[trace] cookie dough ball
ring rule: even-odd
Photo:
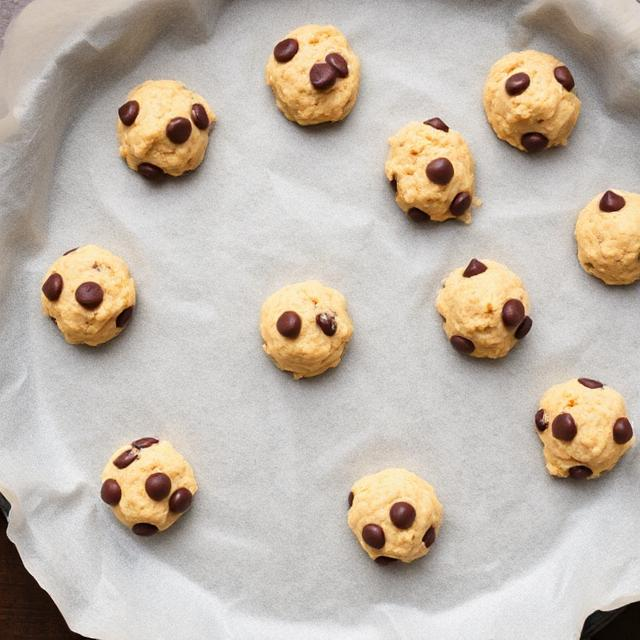
[[[509,53],[496,62],[490,70],[484,89],[484,107],[487,118],[497,136],[520,150],[536,153],[546,148],[566,144],[579,116],[581,103],[573,92],[574,80],[569,69],[553,56],[533,50]]]
[[[472,259],[466,268],[458,268],[447,276],[437,297],[436,307],[444,322],[443,328],[455,350],[479,358],[499,358],[504,356],[522,339],[528,334],[532,326],[532,320],[529,315],[529,299],[521,280],[505,266],[493,261]]]
[[[597,196],[580,212],[576,225],[575,232],[578,248],[578,259],[584,270],[609,285],[624,285],[633,283],[640,278],[640,195],[619,190],[609,190]]]
[[[124,330],[132,316],[136,299],[135,286],[125,262],[105,249],[95,245],[87,245],[68,251],[55,261],[46,274],[41,287],[41,301],[43,312],[54,321],[68,343],[96,346],[109,341]]]
[[[136,534],[142,536],[150,536],[171,526],[191,505],[197,486],[192,468],[168,441],[161,441],[152,437],[144,437],[120,448],[115,452],[103,470],[102,477],[101,497],[104,502],[111,506],[115,517]]]
[[[409,563],[427,554],[438,535],[443,515],[443,509],[432,486],[415,474],[400,468],[389,468],[372,475],[365,476],[354,484],[349,496],[348,524],[364,550],[379,564],[386,564],[395,560]]]
[[[471,206],[474,202],[474,162],[466,142],[458,132],[452,130],[439,118],[432,118],[424,122],[410,122],[389,140],[390,148],[384,171],[396,193],[396,201],[399,207],[415,221],[433,220],[439,222],[452,218],[456,218],[466,223],[471,222]]]
[[[353,334],[353,325],[348,313],[346,300],[341,293],[316,281],[307,281],[286,286],[270,296],[264,303],[261,310],[260,331],[264,341],[263,348],[279,368],[292,374],[295,379],[316,376],[339,364],[346,346]]]
[[[344,35],[336,27],[311,24],[298,28],[287,35],[285,39],[276,44],[266,66],[266,82],[272,89],[278,107],[286,118],[304,126],[342,120],[350,113],[355,104],[358,93],[360,80],[360,66],[359,59],[350,47]]]
[[[580,479],[597,477],[602,473],[613,468],[621,457],[635,442],[632,426],[627,416],[624,400],[618,392],[593,379],[578,378],[553,386],[543,396],[535,416],[535,425],[543,444],[547,470],[554,476]]]
[[[117,132],[119,143],[119,152],[130,168],[137,171],[146,178],[155,179],[165,174],[179,176],[198,167],[203,160],[209,139],[209,130],[215,119],[215,115],[203,97],[193,92],[180,83],[172,80],[145,81],[129,93],[127,100],[118,110]]]

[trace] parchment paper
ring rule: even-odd
[[[532,417],[545,388],[578,374],[603,380],[626,396],[630,417],[638,419],[638,287],[608,288],[581,272],[572,234],[577,213],[596,193],[610,187],[640,191],[640,5],[632,0],[572,2],[260,2],[36,0],[8,31],[0,63],[0,264],[2,385],[0,391],[0,489],[12,502],[9,531],[27,567],[54,598],[73,630],[107,639],[298,638],[558,639],[577,638],[586,614],[640,598],[638,452],[631,451],[612,473],[595,482],[558,481],[547,476]],[[554,53],[572,69],[584,109],[568,148],[530,157],[497,140],[484,119],[480,95],[488,68],[504,52],[529,46]],[[204,165],[191,176],[156,186],[143,180],[119,160],[114,132],[116,111],[131,87],[149,78],[177,78],[207,97],[219,117]],[[388,137],[406,122],[438,115],[465,136],[476,158],[478,194],[484,201],[469,228],[454,222],[417,227],[400,214],[383,174]],[[363,60],[362,90],[354,112],[340,125],[302,129],[282,118],[262,77],[269,50],[289,30],[307,22],[336,23]],[[71,347],[39,311],[39,282],[48,265],[65,249],[95,241],[128,260],[140,297],[134,322],[121,337],[99,349]],[[462,357],[449,347],[433,304],[442,277],[474,256],[502,261],[522,277],[532,298],[534,329],[504,361],[484,362]],[[431,481],[445,507],[444,527],[428,559],[380,568],[361,551],[346,524],[346,496],[354,479],[389,466],[405,466]],[[317,379],[296,382],[276,369],[261,350],[257,316],[263,299],[280,286],[314,277],[345,293],[355,324],[355,336],[340,367]],[[116,446],[146,434],[169,439],[192,463],[201,487],[191,511],[173,529],[151,539],[136,538],[118,523],[98,496],[100,470]]]

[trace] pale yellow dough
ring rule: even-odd
[[[554,70],[564,64],[551,55],[533,50],[510,53],[501,58],[492,66],[485,83],[483,99],[486,116],[496,135],[518,149],[526,151],[521,141],[522,134],[533,132],[543,133],[548,139],[547,148],[566,144],[579,116],[581,103],[573,91],[567,91],[554,77]],[[517,73],[526,73],[530,78],[530,85],[522,94],[513,96],[508,94],[505,88],[505,83],[508,78]]]
[[[437,296],[436,305],[437,310],[444,320],[443,328],[450,341],[453,336],[460,336],[472,342],[475,348],[469,355],[479,358],[499,358],[505,356],[519,341],[514,335],[519,327],[506,327],[502,319],[502,311],[506,302],[512,299],[518,300],[524,305],[525,317],[529,316],[530,307],[528,295],[520,278],[503,265],[492,260],[480,260],[487,268],[485,272],[469,277],[464,277],[465,267],[456,269],[447,276]]]
[[[169,508],[170,497],[176,490],[184,488],[195,494],[198,488],[191,466],[173,447],[168,441],[162,440],[146,448],[136,448],[129,444],[119,448],[112,456],[102,472],[101,481],[115,480],[121,488],[122,496],[118,504],[112,507],[112,511],[119,521],[130,529],[135,525],[141,523],[153,525],[161,532],[171,526],[183,514],[171,512]],[[170,496],[158,501],[151,499],[144,488],[149,475],[159,472],[166,474],[171,480]],[[118,456],[128,450],[133,450],[139,457],[122,470],[112,463]]]
[[[599,206],[603,194],[597,195],[580,213],[576,223],[575,232],[578,248],[578,259],[584,270],[609,285],[623,285],[630,284],[640,279],[640,194],[613,189],[614,193],[624,198],[625,204],[620,210],[613,212],[602,211]]]
[[[335,26],[310,24],[297,28],[282,39],[291,38],[298,40],[299,49],[293,58],[287,62],[281,63],[276,60],[272,50],[267,63],[265,73],[266,83],[271,87],[278,107],[286,118],[304,126],[342,120],[350,113],[356,102],[360,81],[360,62],[344,35]],[[348,76],[344,78],[339,77],[331,88],[324,90],[318,90],[310,83],[309,72],[314,63],[324,63],[326,55],[332,53],[339,53],[348,63]]]
[[[127,126],[117,117],[117,131],[120,155],[127,163],[130,168],[137,171],[140,163],[150,163],[159,167],[168,175],[179,176],[198,167],[202,162],[208,145],[210,128],[215,120],[215,114],[203,97],[185,87],[182,83],[171,80],[149,80],[135,87],[128,95],[127,101],[136,100],[139,104],[139,112],[133,124]],[[183,117],[191,122],[191,133],[185,142],[176,144],[167,137],[166,130],[167,124],[175,117]],[[204,106],[209,119],[209,128],[202,130],[195,126],[192,117],[192,107],[196,103]]]
[[[66,341],[72,344],[83,343],[90,346],[97,346],[112,339],[126,328],[126,322],[119,328],[116,323],[119,315],[127,309],[135,305],[136,295],[134,282],[124,261],[107,250],[95,245],[85,245],[57,259],[46,273],[42,283],[55,273],[62,277],[63,287],[60,297],[52,302],[41,292],[42,311],[55,320]],[[96,308],[88,309],[80,305],[75,298],[76,289],[84,282],[96,282],[104,292],[103,302]]]
[[[543,413],[544,430],[536,429],[543,444],[547,470],[552,475],[560,477],[570,476],[570,469],[580,466],[586,466],[593,472],[589,479],[597,478],[600,474],[613,468],[623,454],[635,444],[635,436],[623,444],[616,443],[613,437],[613,426],[618,419],[627,417],[624,399],[618,392],[607,386],[600,388],[590,388],[581,384],[576,378],[549,388],[540,400],[539,406]],[[554,437],[552,425],[555,418],[562,413],[569,413],[573,419],[577,428],[577,434],[570,442]]]
[[[414,207],[427,214],[431,220],[440,222],[454,217],[466,223],[471,223],[471,206],[461,215],[455,216],[450,209],[452,201],[459,193],[468,193],[472,201],[471,205],[477,206],[480,202],[474,198],[475,184],[474,161],[466,142],[458,132],[450,129],[446,132],[421,122],[415,121],[406,125],[388,140],[390,147],[385,166],[385,174],[389,181],[396,181],[396,203],[406,214]],[[448,184],[444,185],[437,184],[428,178],[426,172],[427,164],[438,158],[447,158],[454,168],[454,174]]]
[[[341,293],[316,281],[307,281],[286,286],[271,295],[262,306],[260,321],[260,331],[264,342],[263,349],[273,360],[280,369],[292,373],[295,379],[316,376],[339,364],[346,346],[353,334],[353,325],[347,310],[347,301]],[[277,320],[286,311],[295,311],[302,320],[300,333],[297,338],[289,338],[280,334],[277,328]],[[321,330],[316,321],[316,316],[323,313],[329,313],[335,317],[336,331],[333,336],[328,336]]]
[[[411,562],[427,554],[440,529],[443,516],[443,509],[432,486],[415,474],[402,468],[389,468],[374,474],[363,477],[354,484],[351,490],[352,503],[348,512],[348,524],[360,544],[372,559],[382,557],[396,559],[406,563]],[[396,526],[391,518],[390,511],[393,504],[399,502],[409,503],[415,509],[415,519],[409,528],[403,529]],[[381,527],[384,533],[384,547],[376,548],[364,541],[362,532],[364,527],[371,524]],[[426,539],[430,545],[428,548],[423,540],[430,528],[434,529]]]

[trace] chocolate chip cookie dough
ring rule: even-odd
[[[640,279],[640,194],[616,190],[607,191],[596,196],[579,214],[575,228],[575,232],[578,248],[578,259],[584,270],[609,285],[623,285],[630,284]]]
[[[115,452],[103,470],[102,477],[101,497],[104,502],[111,506],[115,517],[139,536],[150,536],[171,526],[191,505],[197,486],[192,468],[168,441],[161,441],[152,437],[144,437],[120,448]]]
[[[535,425],[543,445],[547,469],[551,475],[578,479],[595,478],[614,467],[623,454],[635,444],[632,426],[628,418],[623,397],[618,392],[596,380],[585,378],[578,378],[556,385],[547,390],[540,401],[538,410],[535,415]]]
[[[360,80],[360,62],[342,33],[335,26],[310,24],[296,29],[275,45],[266,65],[266,83],[271,87],[278,107],[286,118],[304,126],[342,120],[352,111],[357,98]]]
[[[95,245],[88,245],[68,251],[55,261],[46,274],[41,289],[41,301],[43,312],[54,321],[68,343],[75,344],[82,343],[91,346],[97,346],[112,339],[124,330],[132,316],[136,299],[135,286],[125,262],[105,249]]]
[[[260,322],[260,331],[264,341],[263,348],[279,368],[292,374],[295,379],[316,376],[339,364],[346,346],[351,338],[353,331],[352,321],[348,313],[346,300],[341,293],[316,281],[307,281],[286,286],[270,296],[262,306]]]
[[[209,139],[209,130],[215,119],[215,115],[204,98],[188,89],[181,83],[170,80],[149,80],[134,88],[129,94],[127,100],[118,110],[117,130],[120,156],[125,159],[129,167],[150,180],[166,175],[179,176],[198,167],[203,160]]]
[[[437,537],[443,517],[443,509],[432,486],[415,474],[401,468],[389,468],[372,475],[365,476],[354,484],[349,495],[348,524],[363,549],[379,564],[386,564],[396,560],[409,563],[427,554]]]
[[[456,218],[466,223],[471,222],[471,207],[474,202],[475,179],[473,158],[465,141],[459,133],[450,129],[440,118],[432,118],[423,122],[411,122],[389,139],[390,148],[385,167],[385,175],[395,190],[397,204],[409,217],[418,222],[429,220],[440,222],[452,218]]]
[[[437,297],[436,307],[443,320],[443,328],[453,348],[462,353],[481,358],[499,358],[504,356],[522,339],[528,334],[532,326],[532,320],[529,315],[529,298],[521,280],[505,266],[493,261],[472,259],[466,268],[457,268],[445,279]]]
[[[533,50],[509,53],[497,61],[491,68],[484,87],[484,107],[487,118],[497,136],[518,149],[532,153],[551,147],[566,144],[579,116],[581,103],[573,91],[575,83],[570,70],[552,55]]]

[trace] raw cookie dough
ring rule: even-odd
[[[386,564],[394,560],[409,563],[427,554],[439,531],[443,515],[443,509],[432,486],[413,473],[401,468],[389,468],[372,475],[365,476],[354,484],[349,496],[348,524],[362,547],[370,557],[380,564]]]
[[[150,536],[171,526],[191,505],[192,499],[197,490],[197,486],[192,468],[168,441],[161,441],[152,437],[144,437],[120,448],[113,455],[102,472],[101,499],[111,506],[115,517],[136,534],[142,536]]]
[[[335,26],[311,24],[295,29],[274,47],[266,66],[266,82],[272,89],[278,107],[286,118],[304,126],[342,120],[351,112],[358,94],[360,79],[360,66],[359,59],[350,47],[344,35]]]
[[[424,122],[410,122],[389,139],[390,149],[385,165],[385,173],[396,193],[396,201],[399,207],[415,221],[425,221],[429,219],[440,222],[452,218],[456,218],[466,223],[471,222],[471,206],[474,202],[474,162],[467,144],[459,133],[452,130],[439,118],[432,118]]]
[[[124,261],[107,250],[95,245],[86,245],[67,252],[53,263],[43,280],[41,298],[43,312],[55,322],[67,342],[74,344],[84,343],[90,346],[97,346],[112,339],[124,330],[133,313],[136,297],[134,282]]]
[[[529,298],[520,279],[502,264],[489,260],[472,259],[466,268],[458,268],[447,276],[437,297],[436,306],[444,321],[443,328],[453,347],[460,352],[479,358],[499,358],[505,356],[531,329],[532,321],[529,315]]]
[[[492,66],[485,84],[483,100],[487,118],[497,136],[520,150],[534,152],[550,147],[566,144],[579,116],[581,103],[573,92],[574,80],[568,68],[551,55],[533,50],[508,53]]]
[[[597,477],[602,473],[613,468],[621,457],[635,442],[632,426],[628,419],[624,400],[619,393],[595,380],[584,378],[578,378],[556,385],[547,390],[540,401],[539,408],[535,415],[535,425],[543,444],[547,470],[554,476],[580,479]]]
[[[578,246],[578,259],[584,270],[609,285],[626,285],[640,279],[640,194],[617,190],[609,191],[595,197],[580,213],[576,224],[575,233]]]
[[[260,331],[264,341],[263,348],[279,368],[292,373],[295,379],[316,376],[339,364],[345,348],[353,333],[353,326],[347,310],[346,300],[341,293],[316,281],[307,281],[286,286],[273,294],[264,302],[261,312]]]
[[[120,156],[124,158],[130,168],[137,171],[147,178],[155,179],[165,174],[178,176],[199,166],[203,160],[209,139],[209,130],[215,119],[215,115],[203,97],[193,92],[180,83],[172,80],[149,80],[134,88],[129,94],[127,100],[118,110],[117,130]]]

